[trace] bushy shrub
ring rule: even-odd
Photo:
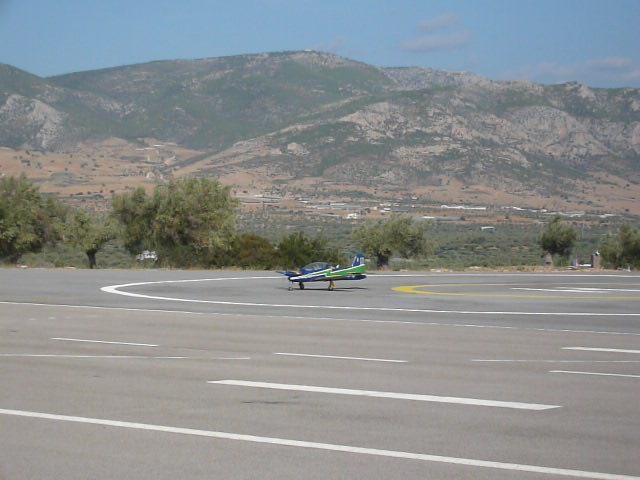
[[[539,242],[542,250],[556,256],[560,257],[561,261],[567,261],[576,243],[578,235],[576,230],[571,226],[561,221],[560,217],[556,216],[547,226],[543,232]]]
[[[238,202],[230,196],[230,187],[221,185],[217,180],[189,178],[169,182],[168,184],[156,187],[152,195],[147,195],[141,187],[129,194],[118,195],[113,198],[113,213],[122,225],[124,243],[131,253],[135,254],[145,250],[153,250],[157,252],[160,263],[170,266],[190,267],[194,266],[207,267],[224,265],[229,256],[232,240],[235,234],[235,211]]]
[[[608,267],[615,268],[633,267],[640,270],[640,231],[625,224],[620,229],[616,237],[610,237],[604,241],[601,247],[601,253],[604,265]]]
[[[308,237],[302,232],[296,232],[282,238],[277,246],[280,264],[285,268],[299,268],[309,263],[316,261],[324,261],[335,264],[343,262],[345,260],[338,250],[329,245],[326,239],[319,237],[312,238]]]
[[[8,177],[0,179],[0,259],[4,259],[10,262],[15,262],[23,253],[40,251],[47,243],[54,243],[60,239],[60,232],[66,208],[53,198],[43,196],[33,184],[23,174],[20,177]]]
[[[239,235],[234,239],[230,261],[231,264],[244,268],[261,269],[272,269],[279,265],[279,259],[277,250],[268,240],[255,234],[247,233]]]
[[[397,216],[387,220],[369,221],[354,231],[352,237],[357,247],[375,259],[378,268],[384,268],[388,266],[392,255],[397,254],[405,258],[421,257],[431,253],[433,248],[427,239],[425,229],[427,224],[423,222],[414,222],[411,217]]]

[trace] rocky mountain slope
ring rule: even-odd
[[[81,141],[118,137],[128,140],[151,137],[208,153],[172,164],[171,171],[203,175],[232,176],[240,172],[257,172],[279,181],[299,181],[308,177],[372,188],[416,188],[445,184],[453,180],[499,190],[561,194],[576,188],[588,189],[589,182],[608,174],[632,182],[640,182],[640,89],[596,89],[576,83],[546,86],[523,82],[497,82],[469,73],[455,73],[419,68],[379,68],[326,53],[304,51],[178,61],[165,61],[71,74],[44,79],[5,65],[0,65],[0,145],[48,151],[62,151]]]

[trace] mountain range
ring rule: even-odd
[[[391,191],[434,192],[437,188],[474,186],[477,200],[484,201],[497,191],[516,197],[566,197],[591,205],[602,204],[602,184],[616,186],[609,193],[625,199],[620,205],[637,204],[635,196],[640,179],[640,88],[602,89],[575,83],[544,85],[523,81],[495,81],[467,72],[448,72],[424,68],[381,68],[323,52],[297,51],[190,60],[160,61],[42,78],[8,65],[0,65],[0,146],[54,153],[72,151],[78,144],[115,138],[134,143],[146,138],[172,143],[198,153],[163,166],[164,173],[203,175],[237,179],[241,173],[303,190],[311,183],[362,192]]]

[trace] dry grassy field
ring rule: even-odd
[[[492,188],[484,184],[469,185],[452,178],[446,184],[437,186],[423,186],[401,191],[383,186],[374,187],[330,182],[320,177],[292,178],[274,174],[266,167],[248,169],[228,158],[219,163],[203,152],[188,149],[149,138],[133,143],[115,137],[97,142],[86,142],[64,152],[49,153],[0,147],[0,175],[18,175],[23,173],[38,185],[43,192],[56,194],[65,201],[98,210],[106,207],[113,193],[120,193],[141,186],[150,189],[158,183],[171,177],[204,174],[216,176],[223,183],[234,187],[234,193],[243,196],[277,193],[284,198],[281,207],[291,209],[302,206],[291,200],[296,197],[310,195],[321,201],[342,201],[356,197],[385,200],[404,198],[411,194],[420,202],[432,203],[516,206],[557,211],[581,211],[630,215],[640,215],[640,185],[629,183],[625,179],[606,174],[594,174],[595,181],[577,180],[569,191],[564,194],[544,197],[534,192]]]

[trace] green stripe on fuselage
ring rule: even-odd
[[[332,279],[338,279],[347,276],[358,274],[364,274],[366,271],[366,265],[357,265],[351,267],[327,273],[325,278]]]

